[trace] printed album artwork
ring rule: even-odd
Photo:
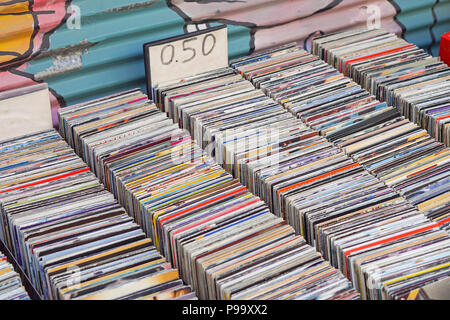
[[[21,280],[18,273],[14,269],[13,265],[9,264],[7,257],[0,251],[0,300],[29,300],[29,297],[25,289],[22,284]]]
[[[450,126],[449,114],[450,70],[447,65],[394,34],[381,29],[369,30],[361,28],[314,37],[311,54],[294,42],[232,60],[228,66],[159,83],[152,88],[152,101],[138,87],[58,110],[59,132],[49,129],[0,142],[0,237],[42,299],[111,300],[307,300],[368,300],[433,299],[448,295],[450,268]],[[19,276],[0,253],[0,299],[29,299]]]

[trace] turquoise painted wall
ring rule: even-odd
[[[77,53],[77,47],[70,50],[73,55],[81,52],[81,69],[74,65],[74,70],[67,72],[42,74],[43,70],[48,70],[54,63],[54,57],[44,55],[33,60],[27,65],[26,72],[45,78],[51,88],[64,97],[65,101],[69,105],[110,93],[137,87],[145,88],[145,74],[142,47],[143,43],[184,33],[184,20],[174,11],[169,8],[164,1],[156,1],[148,5],[148,1],[124,0],[105,1],[80,0],[71,2],[80,8],[81,16],[80,29],[69,29],[68,25],[64,24],[51,36],[50,51],[54,50],[58,54],[58,49],[76,45],[84,49]],[[229,25],[228,30],[230,41],[230,56],[235,57],[249,52],[250,30],[244,27]],[[71,68],[69,61],[60,68]],[[123,8],[131,4],[136,6]]]

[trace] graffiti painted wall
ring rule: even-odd
[[[398,34],[436,55],[438,51],[441,34],[450,31],[450,0],[264,0],[170,0],[166,1],[120,0],[0,0],[0,91],[21,87],[44,81],[48,83],[51,90],[52,109],[55,115],[57,108],[87,100],[118,91],[136,87],[145,88],[145,75],[142,51],[142,43],[223,23],[228,25],[230,58],[295,40],[308,48],[312,37],[317,34],[327,33],[358,26],[382,27]]]

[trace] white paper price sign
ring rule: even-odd
[[[181,35],[144,44],[144,51],[146,72],[147,88],[147,92],[150,98],[152,97],[152,88],[164,82],[228,66],[228,52],[227,29],[225,25]]]
[[[24,135],[34,133],[39,131],[53,128],[52,119],[50,98],[47,83],[42,83],[26,87],[0,92],[0,117],[1,121],[0,132],[0,141],[18,137]]]

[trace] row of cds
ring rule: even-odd
[[[343,275],[329,263],[282,219],[272,214],[264,202],[250,192],[205,153],[189,135],[163,113],[138,90],[133,90],[60,110],[59,114],[61,133],[139,223],[170,262],[179,269],[183,279],[194,288],[200,299],[359,299],[360,295]],[[228,69],[218,71],[217,75],[224,84],[228,80],[237,85],[229,88],[231,94],[237,86],[246,92],[254,87]],[[288,115],[282,108],[271,103],[282,114]]]
[[[439,228],[445,220],[431,221],[402,197],[395,189],[399,184],[390,182],[387,177],[407,183],[424,198],[437,195],[421,189],[426,183],[421,180],[422,165],[446,155],[444,149],[419,128],[405,120],[391,107],[379,102],[356,84],[340,74],[327,64],[293,44],[233,61],[231,65],[257,87],[250,86],[230,68],[217,70],[162,84],[154,88],[154,95],[157,105],[192,135],[218,162],[265,202],[275,214],[285,219],[312,245],[347,276],[365,299],[398,299],[407,297],[410,290],[448,276],[450,271],[449,234]],[[395,141],[395,136],[385,132],[392,128],[383,124],[386,118],[391,123],[410,127],[406,137],[397,138],[397,145],[418,134],[435,147],[425,160],[409,153],[382,144]],[[326,138],[334,142],[359,143],[359,147],[346,152],[352,155],[357,151],[367,151],[366,155],[382,162],[386,175],[380,175],[382,181],[368,172],[362,164],[352,159]],[[440,165],[429,171],[433,181],[445,174]],[[433,208],[443,205],[433,198]],[[302,120],[314,129],[306,127]]]
[[[332,142],[359,164],[405,198],[431,219],[444,228],[450,228],[450,150],[429,136],[426,131],[406,119],[393,107],[379,101],[356,83],[343,75],[324,62],[293,45],[271,52],[254,56],[246,60],[240,60],[233,63],[233,67],[238,70],[269,96],[278,102],[298,118]]]
[[[139,227],[91,172],[86,165],[54,130],[48,130],[0,143],[0,181],[1,239],[8,247],[43,299],[159,299],[182,298],[191,299],[195,297],[190,288],[182,283],[176,269],[172,269]]]
[[[428,131],[430,135],[450,147],[450,68],[438,58],[431,56],[416,46],[407,42],[393,34],[381,29],[370,30],[362,29],[358,29],[324,36],[315,39],[312,48],[312,52],[360,84],[379,99],[398,108],[401,114]]]
[[[7,257],[0,251],[0,300],[29,300],[29,297],[25,289],[22,284],[19,274],[15,272],[14,268],[8,261]]]

